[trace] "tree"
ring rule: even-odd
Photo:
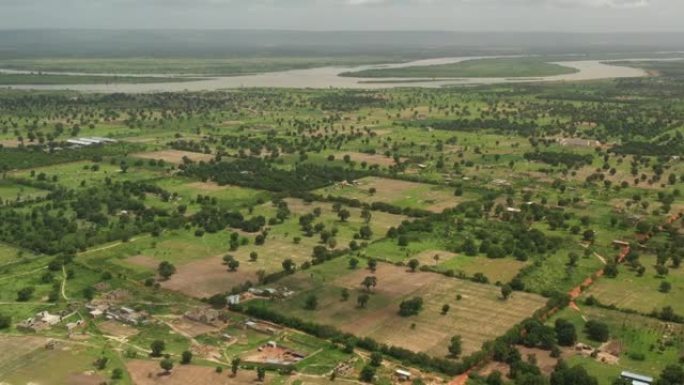
[[[349,259],[348,264],[350,269],[352,269],[352,270],[357,268],[359,261],[355,258],[353,257]]]
[[[6,329],[10,327],[12,323],[12,317],[8,315],[2,314],[0,314],[0,329]]]
[[[363,308],[366,306],[370,298],[369,294],[363,293],[357,297],[357,303],[358,307]]]
[[[381,353],[377,352],[372,352],[370,358],[370,365],[377,367],[381,366],[383,360],[383,356]]]
[[[349,290],[347,288],[343,288],[341,291],[341,295],[342,301],[347,301],[349,298],[349,294],[350,296]]]
[[[239,357],[234,357],[231,361],[231,372],[234,378],[236,376],[238,371],[241,360]]]
[[[577,335],[575,327],[572,323],[564,319],[560,318],[555,321],[555,326],[556,338],[559,345],[564,346],[574,346],[577,340]]]
[[[293,260],[288,258],[282,262],[282,266],[285,272],[286,271],[288,273],[293,273],[295,269],[295,265],[296,266]]]
[[[164,358],[164,359],[160,361],[160,366],[165,372],[165,374],[168,374],[172,370],[174,365],[173,361],[169,358]]]
[[[124,372],[123,371],[121,368],[114,368],[112,371],[111,379],[116,380],[122,379],[123,377]]]
[[[258,253],[254,251],[253,250],[250,254],[250,258],[249,256],[251,262],[256,262],[258,258]]]
[[[104,370],[106,367],[109,359],[108,358],[103,356],[103,357],[98,358],[95,362],[95,366],[97,370]]]
[[[442,315],[446,315],[449,311],[450,309],[450,305],[448,304],[444,304],[442,307],[441,313]]]
[[[261,382],[263,382],[265,379],[266,369],[262,367],[258,367],[257,370],[257,380]]]
[[[158,272],[160,276],[164,279],[169,279],[172,275],[176,273],[176,269],[174,265],[167,261],[164,261],[159,264],[158,268]]]
[[[366,276],[360,285],[364,286],[367,292],[371,292],[371,288],[373,288],[377,286],[377,277],[375,276]]]
[[[377,260],[376,260],[372,258],[368,260],[367,265],[369,269],[371,272],[375,272],[377,268]]]
[[[20,302],[26,302],[30,300],[32,296],[35,291],[35,287],[24,287],[17,292],[17,301]]]
[[[659,379],[656,381],[656,385],[679,385],[684,384],[684,369],[679,365],[667,365],[663,370],[660,375]]]
[[[361,372],[359,378],[361,381],[370,383],[371,382],[372,382],[375,376],[376,370],[373,366],[367,365],[361,370]]]
[[[314,294],[310,294],[306,299],[304,308],[307,310],[314,310],[317,308],[318,304],[318,300],[316,295]]]
[[[408,300],[401,301],[399,308],[399,315],[406,317],[418,314],[422,309],[423,305],[423,301],[421,297],[415,297]]]
[[[608,341],[610,334],[609,328],[607,324],[599,321],[589,320],[585,326],[585,330],[589,338],[595,341],[600,342],[604,342]]]
[[[165,349],[165,342],[161,340],[154,340],[150,345],[151,352],[151,356],[156,357],[160,357]]]
[[[550,382],[551,385],[598,385],[597,379],[589,375],[584,367],[578,365],[568,368],[561,360],[551,375]]]
[[[411,259],[408,263],[408,265],[412,272],[415,272],[418,267],[420,264],[418,260],[414,258],[415,259]]]
[[[238,268],[240,264],[237,260],[234,259],[228,262],[228,266],[230,271],[233,272],[237,271]]]
[[[668,293],[671,289],[671,285],[669,282],[665,281],[662,281],[659,287],[659,291],[663,293]]]
[[[450,341],[450,344],[448,348],[450,354],[453,358],[457,358],[462,352],[462,340],[461,336],[453,336]]]
[[[182,364],[190,364],[192,360],[193,356],[192,352],[187,350],[182,352],[181,363]]]
[[[404,247],[408,246],[409,242],[409,240],[407,236],[402,234],[398,238],[398,244],[400,247]]]
[[[339,219],[343,222],[346,222],[349,217],[351,216],[350,212],[346,209],[342,209],[338,211],[338,215]]]
[[[507,284],[501,287],[501,294],[503,299],[506,300],[509,298],[513,291],[511,286]]]

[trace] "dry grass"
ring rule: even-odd
[[[182,164],[184,157],[196,162],[203,161],[207,162],[213,159],[213,155],[200,153],[176,150],[162,150],[164,151],[159,151],[133,154],[134,157],[145,159],[162,160],[169,163],[178,164]]]
[[[98,324],[98,329],[103,333],[110,336],[128,338],[133,336],[139,333],[139,330],[131,326],[112,320],[109,320]]]
[[[137,385],[185,385],[189,384],[198,385],[241,385],[257,383],[256,375],[255,371],[242,370],[238,371],[237,376],[233,377],[225,373],[216,373],[214,368],[192,365],[176,365],[171,373],[167,375],[163,374],[157,361],[132,360],[127,363],[127,369],[131,376],[133,383]],[[267,379],[266,384],[269,383],[267,374]]]

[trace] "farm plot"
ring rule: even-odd
[[[0,206],[4,203],[19,202],[36,198],[44,197],[49,192],[47,191],[27,186],[20,185],[14,183],[0,182]]]
[[[227,185],[223,186],[210,182],[200,182],[178,177],[161,179],[155,182],[156,185],[169,192],[178,194],[179,198],[174,203],[188,205],[189,212],[200,207],[194,201],[198,195],[207,196],[216,200],[223,207],[234,209],[239,209],[268,200],[270,196],[268,192],[247,188]]]
[[[115,165],[105,162],[96,163],[85,161],[80,161],[37,168],[29,170],[24,170],[11,173],[10,176],[14,177],[37,180],[42,180],[60,185],[69,188],[73,188],[79,186],[94,186],[103,183],[108,178],[114,181],[140,181],[152,179],[162,175],[162,171],[154,171],[138,167],[129,167],[124,173],[121,169],[119,165]]]
[[[577,354],[574,350],[569,352],[567,361],[573,364],[579,363],[586,366],[592,375],[599,377],[600,383],[609,383],[623,370],[634,371],[656,377],[667,364],[678,360],[682,347],[682,336],[684,332],[681,325],[663,322],[652,318],[611,310],[580,305],[581,313],[569,308],[559,313],[549,321],[549,326],[558,318],[563,318],[573,323],[577,331],[579,341],[597,348],[602,352],[600,356],[610,353],[611,360],[603,360]],[[588,320],[599,321],[607,324],[610,332],[609,340],[604,343],[596,342],[589,339],[584,331],[584,326]]]
[[[453,207],[464,200],[463,197],[457,197],[448,187],[377,177],[367,177],[358,180],[351,184],[339,184],[314,191],[315,193],[325,196],[334,196],[357,200],[368,203],[377,202],[382,202],[405,208],[411,208],[422,209],[434,212],[441,212],[447,208]]]
[[[84,385],[96,385],[102,383],[106,378],[96,374],[89,374],[92,369],[92,363],[96,356],[82,346],[57,343],[54,348],[49,349],[45,347],[49,339],[37,337],[3,337],[0,341],[0,370],[0,381],[11,384],[36,384],[69,385],[75,384]]]
[[[511,258],[500,258],[496,259],[481,257],[472,257],[464,255],[458,255],[451,258],[440,259],[441,262],[436,266],[439,271],[446,271],[451,270],[457,273],[462,271],[466,276],[471,277],[477,273],[481,273],[493,283],[498,282],[505,283],[510,282],[527,263]],[[427,253],[428,258],[432,258],[435,253]]]
[[[584,293],[584,297],[593,296],[602,303],[608,305],[614,305],[620,308],[635,310],[644,313],[648,313],[655,309],[659,310],[666,306],[670,306],[679,314],[684,314],[684,304],[680,299],[684,294],[684,268],[669,268],[667,275],[659,276],[655,269],[656,257],[652,255],[641,255],[640,261],[646,269],[642,277],[625,265],[619,266],[619,275],[615,278],[609,278],[605,277],[599,280]],[[672,287],[666,292],[660,289],[663,282],[669,283]]]
[[[244,370],[238,371],[237,376],[233,377],[225,374],[217,373],[215,368],[193,365],[177,365],[170,374],[163,374],[157,361],[133,360],[127,363],[127,369],[131,376],[133,383],[137,385],[155,385],[159,384],[172,385],[184,385],[188,384],[207,385],[241,385],[253,383],[257,383],[256,371]],[[270,383],[269,377],[273,377],[267,375],[265,384]]]
[[[482,343],[497,337],[544,305],[545,300],[538,296],[525,293],[516,293],[507,302],[501,299],[499,289],[494,286],[477,284],[432,273],[411,273],[405,268],[381,263],[374,275],[367,269],[347,270],[345,259],[339,259],[286,279],[281,282],[299,293],[290,300],[273,305],[276,310],[301,318],[333,326],[360,336],[369,336],[381,342],[437,356],[446,356],[449,339],[454,335],[462,335],[465,354],[480,350]],[[418,316],[402,317],[398,315],[399,304],[402,300],[417,296],[424,300],[423,310]],[[367,290],[361,287],[361,283],[369,274],[377,277],[377,287],[371,290],[370,300],[365,308],[358,308],[356,298]],[[306,298],[315,293],[318,299],[317,310],[305,310]],[[351,292],[350,300],[343,301],[340,294],[344,288]],[[442,314],[442,307],[445,303],[451,307],[447,314]]]
[[[213,155],[201,153],[177,150],[163,150],[161,151],[157,151],[133,154],[132,156],[138,158],[156,160],[162,160],[165,162],[173,164],[183,164],[185,157],[191,161],[196,162],[203,161],[207,162],[213,159]]]

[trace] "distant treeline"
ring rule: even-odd
[[[584,155],[566,152],[550,152],[529,152],[524,154],[525,159],[532,161],[537,161],[549,164],[554,166],[563,165],[569,168],[576,168],[592,164],[593,156],[589,154]]]

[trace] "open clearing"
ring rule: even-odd
[[[507,302],[500,299],[500,291],[496,286],[478,284],[468,281],[445,277],[434,273],[408,272],[406,268],[381,263],[375,274],[379,283],[372,293],[366,309],[356,308],[356,296],[362,292],[360,284],[366,276],[372,275],[368,269],[347,270],[344,258],[286,279],[283,283],[299,292],[293,299],[274,305],[276,309],[303,319],[314,320],[319,323],[331,325],[360,336],[369,336],[381,342],[438,356],[446,356],[448,341],[453,335],[462,335],[464,352],[468,354],[478,350],[483,342],[497,337],[544,305],[545,299],[539,296],[525,293],[515,293]],[[403,317],[398,315],[399,303],[404,299],[420,295],[424,301],[423,311],[417,316]],[[318,310],[312,311],[304,309],[305,298],[312,292],[318,296]],[[343,287],[351,291],[351,298],[347,301],[341,301],[340,294]],[[449,304],[451,308],[447,315],[440,315],[443,304]],[[461,296],[462,300],[457,300],[457,295]]]
[[[139,330],[133,327],[114,320],[108,320],[97,325],[98,329],[104,334],[116,337],[121,337],[126,338],[131,337],[139,333]]]
[[[189,384],[198,385],[241,385],[255,383],[261,383],[257,381],[256,372],[252,370],[239,370],[236,377],[232,377],[224,371],[224,373],[216,373],[215,367],[206,367],[194,365],[176,365],[171,373],[167,375],[163,375],[158,362],[154,361],[132,360],[127,363],[127,368],[135,385],[156,385],[160,384],[171,385],[185,385]],[[267,374],[265,384],[269,383]]]
[[[45,345],[50,339],[37,337],[1,337],[0,342],[0,379],[10,384],[69,385],[96,385],[102,382],[103,378],[97,375],[89,375],[88,373],[92,368],[93,357],[91,357],[83,346],[71,344],[67,345],[58,342],[54,349],[46,349]]]
[[[335,159],[343,159],[347,155],[349,156],[350,160],[355,162],[360,163],[364,162],[369,165],[377,165],[385,167],[391,166],[396,164],[396,163],[393,157],[388,157],[384,155],[374,154],[369,154],[357,152],[342,152],[335,154]],[[406,158],[400,158],[400,161],[404,161]]]
[[[401,207],[416,208],[436,212],[440,212],[447,208],[453,207],[463,200],[462,197],[456,197],[447,187],[407,181],[376,177],[367,177],[355,181],[353,185],[336,184],[316,191],[316,193],[326,196],[337,196],[369,203],[376,202],[383,202]],[[369,191],[375,189],[374,194]]]
[[[135,157],[145,159],[162,160],[169,163],[178,164],[184,163],[182,158],[187,158],[194,162],[205,161],[209,161],[213,159],[213,155],[179,150],[162,150],[164,151],[159,151],[133,154],[132,156]]]

